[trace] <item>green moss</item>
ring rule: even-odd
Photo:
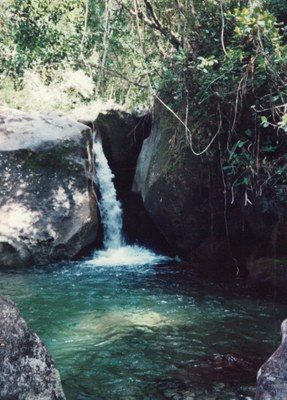
[[[47,170],[54,170],[59,172],[63,169],[70,168],[73,163],[75,156],[81,156],[79,146],[76,142],[67,141],[54,147],[48,151],[43,150],[39,151],[21,150],[14,154],[10,157],[16,162],[21,163],[23,169],[30,170],[44,169]],[[73,170],[78,169],[74,164],[73,166]]]

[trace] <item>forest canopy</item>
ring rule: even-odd
[[[2,102],[5,101],[5,87],[11,83],[14,90],[20,90],[30,81],[40,79],[44,85],[63,82],[62,77],[78,71],[78,78],[88,77],[83,83],[86,90],[80,94],[82,101],[89,101],[93,97],[106,99],[113,98],[118,102],[131,104],[151,102],[154,93],[170,91],[173,103],[186,96],[186,91],[205,92],[207,96],[218,91],[218,87],[226,86],[230,78],[237,86],[242,78],[239,69],[248,69],[248,74],[254,73],[253,81],[258,88],[270,74],[276,80],[280,74],[286,72],[286,24],[287,6],[285,1],[201,0],[159,0],[155,2],[144,0],[8,0],[0,5],[1,80]],[[211,84],[215,78],[217,85]]]
[[[237,187],[245,189],[245,201],[249,201],[248,190],[259,194],[266,183],[275,179],[277,191],[281,197],[286,180],[287,90],[286,86],[287,58],[287,4],[285,0],[159,0],[155,2],[148,0],[8,0],[0,3],[0,100],[2,104],[23,109],[54,109],[68,111],[98,100],[113,100],[128,107],[139,106],[152,106],[156,98],[171,113],[185,130],[181,141],[197,155],[212,153],[212,145],[220,135],[222,166],[233,197]]]

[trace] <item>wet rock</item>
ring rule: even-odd
[[[287,320],[284,320],[281,326],[282,338],[282,343],[278,348],[271,356],[262,366],[258,371],[257,380],[257,386],[255,400],[287,400]]]
[[[123,206],[123,227],[127,239],[133,242],[138,241],[150,247],[161,249],[166,247],[166,243],[143,206],[140,196],[131,191],[132,184],[136,168],[137,161],[144,139],[149,136],[151,127],[151,115],[147,110],[143,113],[128,113],[121,110],[108,110],[99,114],[95,123],[96,129],[102,140],[104,152],[108,160],[111,169],[115,176],[114,181],[118,196]]]
[[[277,297],[281,297],[284,301],[286,297],[287,268],[287,258],[278,259],[274,258],[263,257],[256,260],[250,260],[247,265],[251,285],[256,288],[260,291],[270,292],[271,295],[277,292]]]
[[[62,259],[75,257],[95,241],[97,233],[97,209],[93,186],[93,166],[91,152],[92,137],[91,130],[85,126],[68,119],[61,115],[51,114],[29,114],[16,110],[7,109],[2,107],[0,111],[0,194],[0,260],[1,266],[18,266],[30,264],[46,264]]]
[[[105,155],[109,161],[109,164],[113,172],[117,177],[117,179],[125,180],[129,180],[129,185],[131,185],[137,161],[138,156],[145,138],[150,135],[151,116],[148,112],[143,116],[118,110],[108,110],[99,114],[95,122],[96,132],[101,135]]]
[[[78,120],[87,125],[101,137],[104,152],[110,167],[115,177],[114,182],[116,189],[118,198],[121,202],[123,206],[123,227],[125,236],[128,241],[135,242],[139,242],[149,247],[160,250],[166,249],[167,244],[142,204],[142,200],[139,195],[131,191],[132,184],[135,172],[137,161],[144,139],[149,136],[151,127],[151,115],[148,110],[136,110],[131,113],[124,111],[122,108],[114,106],[106,109],[102,109],[94,118],[83,117]]]
[[[53,361],[46,348],[37,335],[31,332],[15,305],[9,300],[0,297],[0,398],[4,400],[64,400],[65,398],[61,384],[60,377]]]

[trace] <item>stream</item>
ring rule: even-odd
[[[45,342],[53,356],[60,372],[67,400],[91,399],[96,400],[155,400],[168,399],[181,400],[250,399],[254,396],[256,372],[260,364],[269,357],[280,342],[280,323],[285,317],[286,306],[274,302],[257,299],[233,286],[205,282],[189,269],[167,258],[159,256],[139,247],[128,247],[118,251],[127,254],[130,264],[116,265],[114,261],[117,257],[108,262],[110,254],[103,251],[89,258],[76,262],[65,262],[47,267],[18,270],[0,271],[0,292],[16,302],[29,325]]]
[[[100,140],[95,137],[94,148],[96,170],[101,197],[99,206],[104,230],[103,249],[94,251],[90,256],[79,261],[70,261],[44,267],[0,270],[0,293],[10,298],[16,303],[31,329],[38,334],[50,350],[60,372],[67,400],[159,400],[163,399],[182,400],[223,400],[252,399],[255,392],[256,373],[260,366],[281,342],[280,325],[285,316],[286,306],[281,304],[256,298],[232,282],[227,284],[206,282],[191,269],[172,259],[140,246],[127,244],[122,231],[122,209],[113,184],[113,175],[104,154]]]

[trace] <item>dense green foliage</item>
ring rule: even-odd
[[[57,64],[62,64],[65,60],[72,61],[77,57],[80,52],[80,48],[83,25],[83,16],[84,4],[80,1],[62,1],[14,0],[8,5],[2,6],[2,19],[3,23],[1,33],[2,50],[1,59],[1,73],[5,73],[12,78],[16,85],[21,79],[27,69],[33,69],[41,71],[42,74],[50,68],[56,68]]]
[[[160,0],[153,2],[142,0],[9,0],[0,6],[1,19],[0,34],[0,61],[1,81],[0,94],[2,103],[23,108],[36,107],[40,102],[42,106],[66,110],[100,99],[106,100],[111,99],[126,105],[145,104],[151,105],[155,97],[175,115],[175,121],[181,121],[184,133],[179,141],[182,145],[189,146],[195,154],[204,154],[210,157],[216,152],[220,152],[224,181],[233,202],[237,195],[247,203],[264,190],[274,190],[277,197],[284,199],[287,179],[286,155],[287,115],[287,94],[286,90],[287,56],[286,35],[287,5],[285,0]]]

